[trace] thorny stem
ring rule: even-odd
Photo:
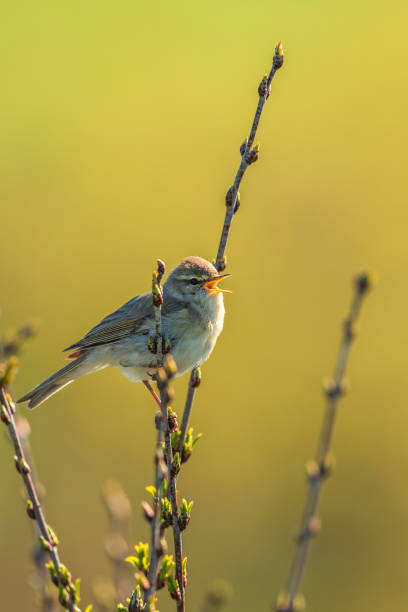
[[[259,98],[257,107],[247,142],[244,142],[241,148],[241,161],[233,184],[228,191],[226,197],[226,212],[217,253],[215,265],[218,271],[224,270],[226,266],[225,259],[225,252],[233,217],[237,211],[239,206],[238,195],[239,187],[247,167],[257,159],[259,150],[258,147],[253,148],[253,145],[261,116],[265,104],[270,94],[270,89],[272,80],[276,72],[283,64],[284,57],[281,42],[275,48],[272,66],[268,76],[263,79],[260,84],[258,90]]]
[[[357,322],[360,312],[364,296],[372,285],[372,279],[368,273],[363,272],[355,278],[354,292],[349,311],[343,325],[343,333],[334,370],[333,378],[325,385],[326,401],[326,407],[314,462],[308,462],[307,471],[309,486],[301,522],[301,527],[285,592],[280,594],[277,605],[277,610],[281,612],[294,612],[302,599],[299,592],[304,574],[312,537],[318,534],[320,523],[317,514],[324,478],[330,475],[332,463],[328,454],[333,434],[339,399],[345,392],[344,376],[346,371],[352,342],[356,335]]]
[[[33,506],[33,512],[41,534],[47,544],[47,548],[56,572],[56,578],[60,589],[64,588],[60,574],[61,564],[56,546],[53,542],[48,530],[37,492],[30,473],[30,467],[27,462],[17,430],[14,418],[15,409],[14,404],[9,394],[6,395],[4,387],[0,387],[0,402],[2,406],[19,467],[19,471],[21,475],[30,500]],[[72,596],[67,593],[68,597],[67,605],[70,612],[80,612],[79,607],[75,605]]]

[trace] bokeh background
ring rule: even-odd
[[[170,269],[189,253],[214,258],[224,213],[224,196],[239,163],[238,149],[252,122],[260,77],[269,69],[276,40],[284,40],[286,64],[277,76],[260,127],[261,159],[249,169],[241,189],[241,209],[235,218],[228,250],[230,278],[225,330],[204,372],[191,423],[205,435],[179,481],[181,494],[195,501],[193,519],[184,539],[189,563],[188,610],[198,610],[207,587],[216,576],[231,582],[234,592],[226,611],[268,610],[286,580],[305,492],[304,461],[313,455],[323,408],[320,380],[332,370],[343,318],[351,295],[351,278],[363,266],[376,267],[381,282],[366,302],[348,376],[352,387],[340,410],[333,448],[337,461],[335,476],[325,486],[321,511],[323,530],[312,549],[303,590],[311,611],[407,610],[406,552],[408,547],[408,417],[406,400],[408,217],[406,205],[407,4],[395,1],[299,1],[115,2],[6,2],[0,9],[1,87],[1,327],[4,332],[34,316],[42,321],[41,332],[23,356],[13,390],[18,397],[64,363],[60,350],[133,295],[148,289],[156,257],[163,258]],[[47,490],[46,515],[60,536],[62,557],[76,576],[82,576],[83,603],[92,601],[92,578],[111,574],[103,549],[107,520],[100,499],[100,485],[109,475],[120,479],[133,505],[133,542],[149,539],[139,506],[152,479],[153,406],[142,386],[134,385],[111,369],[76,382],[29,416],[37,468]],[[1,610],[32,610],[33,592],[27,583],[31,535],[8,443],[0,443],[0,520]],[[177,380],[175,409],[181,411],[187,378]],[[175,609],[165,593],[160,597],[160,611]]]

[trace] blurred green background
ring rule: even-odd
[[[303,589],[310,610],[340,611],[407,609],[406,552],[408,545],[408,416],[405,398],[408,294],[406,275],[408,253],[406,193],[407,3],[352,0],[329,3],[320,0],[189,2],[7,2],[0,7],[1,89],[1,326],[4,331],[36,315],[42,322],[41,332],[23,356],[13,391],[17,397],[64,364],[62,350],[131,296],[148,289],[156,257],[162,257],[170,270],[187,254],[214,258],[224,213],[224,196],[239,163],[238,149],[252,122],[259,79],[269,68],[276,40],[283,39],[286,60],[274,83],[260,128],[261,157],[246,175],[228,249],[231,296],[227,296],[227,315],[223,334],[203,373],[204,378],[193,412],[192,424],[205,435],[179,481],[181,494],[196,501],[184,542],[189,562],[188,611],[197,610],[208,585],[217,576],[230,581],[235,592],[226,611],[268,610],[286,580],[305,492],[304,461],[313,455],[322,413],[321,378],[331,372],[339,339],[339,325],[351,297],[351,278],[363,265],[376,267],[381,281],[365,305],[348,375],[352,387],[339,412],[333,450],[338,461],[335,476],[325,486],[321,511],[323,530],[313,546]],[[60,537],[62,559],[83,582],[83,603],[92,601],[92,578],[111,573],[102,547],[107,523],[98,490],[108,475],[121,480],[134,508],[133,542],[149,539],[138,505],[152,479],[153,405],[141,385],[133,385],[113,369],[77,381],[29,416],[36,464],[47,490],[46,515]],[[26,581],[31,533],[6,439],[0,445],[0,517],[1,610],[32,610],[33,593]],[[175,409],[181,412],[187,377],[177,380]],[[175,609],[164,593],[159,608],[165,612]]]

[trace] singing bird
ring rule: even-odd
[[[147,381],[153,377],[157,369],[157,358],[148,348],[148,338],[155,335],[155,316],[151,293],[145,293],[132,298],[118,309],[107,316],[80,340],[64,350],[73,352],[68,355],[71,362],[20,398],[18,402],[28,402],[28,408],[34,408],[78,378],[109,366],[117,366],[125,376],[135,382]],[[231,292],[217,286],[218,282],[231,274],[220,274],[211,263],[197,256],[190,256],[182,261],[170,274],[163,286],[162,329],[163,336],[170,342],[171,351],[178,368],[177,376],[205,362],[212,351],[223,326],[225,312],[222,294]]]

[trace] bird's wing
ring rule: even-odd
[[[117,341],[127,336],[132,333],[140,333],[147,332],[151,324],[153,315],[153,306],[150,292],[135,297],[127,302],[118,309],[104,318],[101,322],[89,331],[82,339],[63,350],[66,351],[74,349],[85,349]]]

